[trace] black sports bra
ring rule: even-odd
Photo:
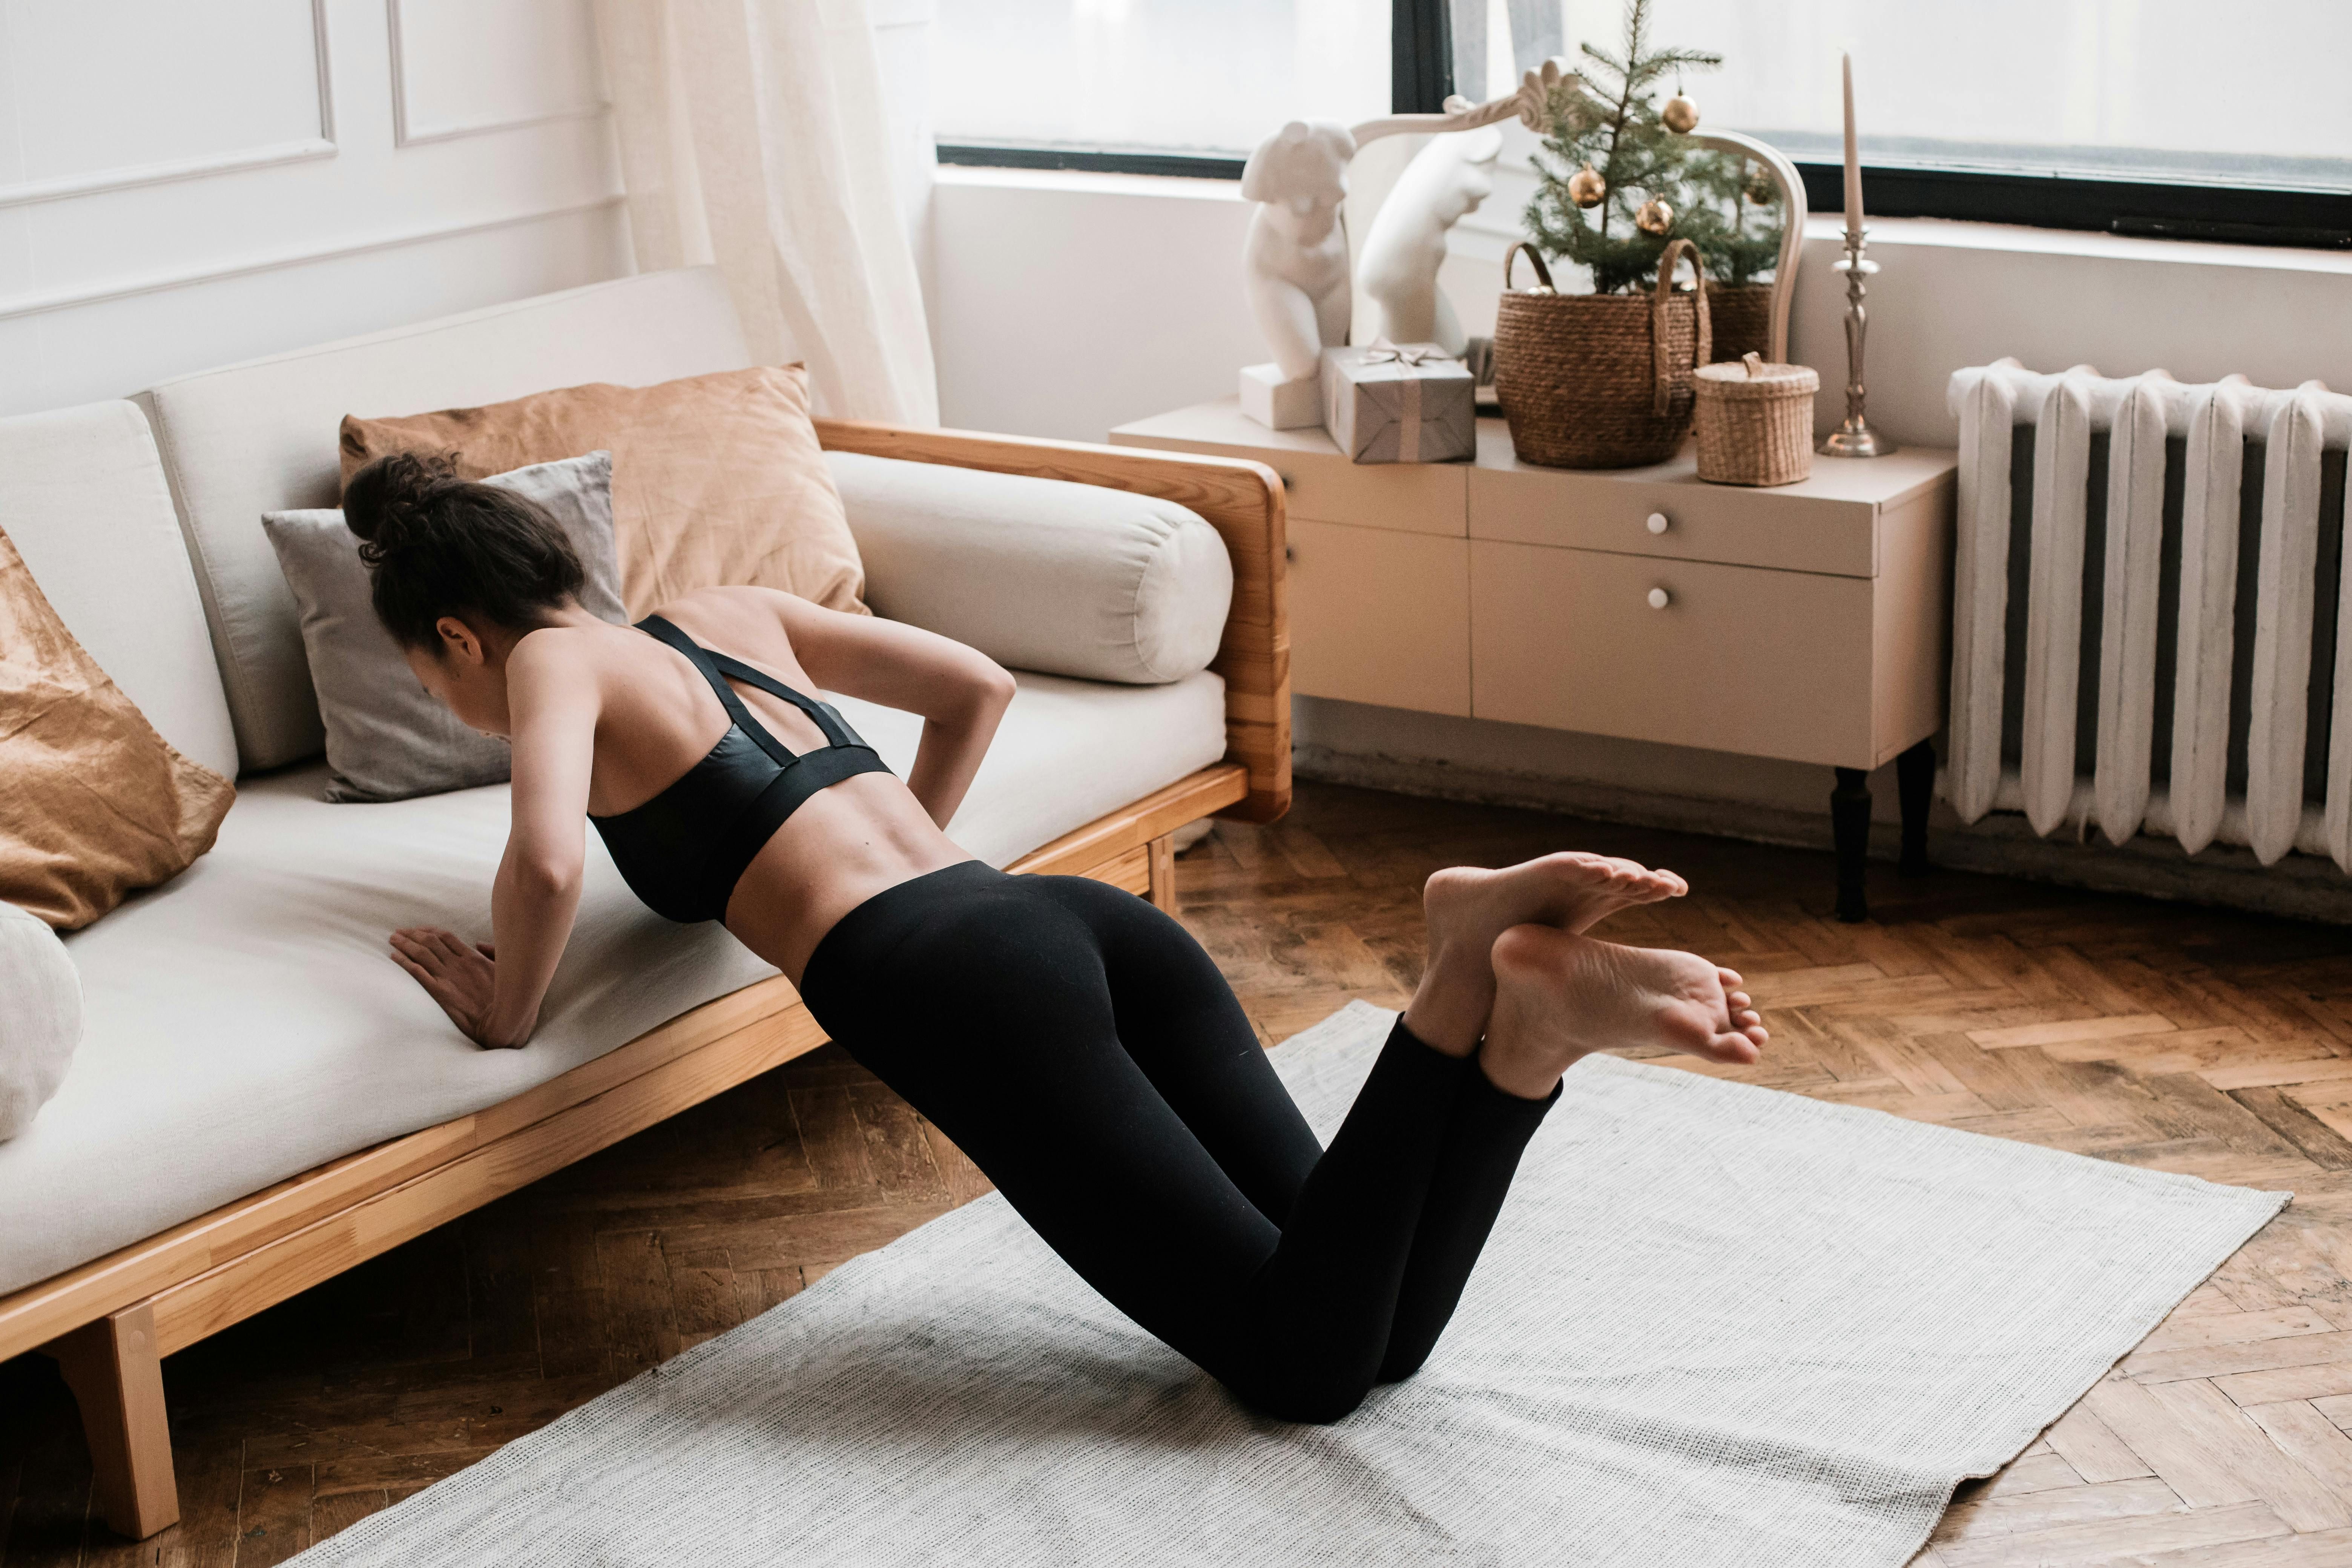
[[[781,825],[811,795],[849,776],[889,770],[831,705],[806,697],[740,661],[701,647],[673,624],[655,615],[636,625],[693,661],[717,694],[732,723],[710,752],[672,784],[638,807],[610,816],[590,816],[628,885],[654,911],[679,923],[722,920],[738,879]],[[826,736],[827,746],[803,755],[791,752],[756,719],[730,684],[730,678],[787,700],[809,717]]]

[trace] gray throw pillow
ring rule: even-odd
[[[330,777],[325,797],[331,802],[378,802],[502,782],[510,775],[509,744],[469,729],[420,686],[398,646],[373,614],[367,569],[339,509],[268,512],[261,520],[299,607],[307,658],[325,730]],[[586,579],[580,601],[590,613],[614,624],[627,624],[620,595],[612,513],[610,454],[602,452],[525,468],[483,480],[537,500],[556,519],[581,560]]]

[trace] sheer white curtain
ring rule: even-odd
[[[864,0],[596,0],[597,26],[614,97],[637,264],[646,269],[716,262],[725,277],[759,361],[807,360],[820,413],[928,426],[939,423],[936,379],[917,268],[893,186],[886,100]]]

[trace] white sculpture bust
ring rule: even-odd
[[[1456,357],[1467,349],[1467,337],[1437,282],[1450,228],[1492,193],[1491,173],[1501,152],[1501,132],[1490,127],[1433,137],[1414,157],[1381,205],[1363,242],[1356,283],[1381,309],[1381,334],[1392,343],[1433,342]]]
[[[1351,312],[1348,242],[1338,216],[1346,194],[1346,168],[1356,149],[1349,130],[1333,121],[1292,121],[1260,143],[1245,164],[1241,185],[1244,199],[1258,204],[1244,243],[1244,295],[1275,360],[1272,365],[1250,366],[1243,372],[1244,408],[1276,428],[1321,423],[1318,382],[1321,349],[1345,343]]]

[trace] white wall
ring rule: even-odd
[[[950,168],[940,171],[934,214],[943,419],[952,425],[1092,441],[1129,419],[1233,392],[1235,367],[1264,356],[1240,295],[1238,260],[1248,212],[1233,184]],[[2352,258],[2336,253],[2183,244],[1993,226],[1901,220],[1874,223],[1869,375],[1873,420],[1904,443],[1952,445],[1958,436],[1944,394],[1951,371],[2013,353],[2039,370],[2087,363],[2112,375],[2162,365],[2184,381],[2242,372],[2259,384],[2291,386],[2311,377],[2352,388]],[[1602,812],[1826,844],[1826,771],[1484,721],[1300,698],[1294,721],[1302,770],[1365,784]],[[1843,416],[1843,291],[1832,218],[1810,226],[1793,316],[1792,357],[1823,371],[1816,423],[1825,431]],[[1528,186],[1507,170],[1494,198],[1456,233],[1444,279],[1469,331],[1491,330],[1503,254]],[[2097,874],[2179,891],[2109,858]],[[1873,782],[1881,821],[1895,816],[1892,768]],[[2352,911],[2332,868],[2326,894],[2337,919]],[[2041,868],[2065,875],[2084,852],[2062,847],[2073,858]],[[2243,853],[2214,849],[2200,859],[2233,864]],[[2042,850],[2019,845],[2005,864]]]
[[[1233,183],[944,167],[934,199],[942,402],[948,422],[1064,438],[1099,440],[1114,424],[1231,392],[1235,368],[1265,354],[1240,296],[1239,253],[1249,214]],[[1871,254],[1885,268],[1872,283],[1868,364],[1873,419],[1903,441],[1951,445],[1958,434],[1944,396],[1951,371],[2011,353],[2045,371],[2086,362],[2114,375],[2161,365],[2186,382],[2242,372],[2258,384],[2289,387],[2311,377],[2352,389],[2352,258],[2342,253],[2141,240],[2098,234],[1919,220],[1874,221]],[[1843,416],[1843,282],[1829,268],[1840,254],[1834,216],[1810,225],[1792,319],[1792,358],[1823,371],[1816,420],[1825,431]],[[1500,285],[1500,256],[1517,205],[1501,192],[1456,239],[1443,279],[1469,331],[1490,331]]]
[[[624,274],[632,263],[587,0],[0,0],[0,415],[121,395],[180,373]]]

